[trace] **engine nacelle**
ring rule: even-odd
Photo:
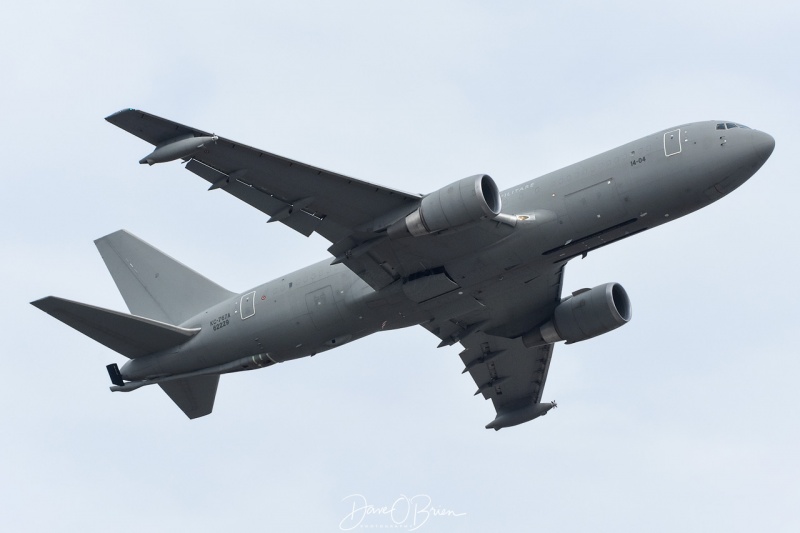
[[[427,235],[476,221],[483,217],[494,218],[501,212],[501,201],[498,188],[490,176],[483,174],[462,179],[424,197],[416,210],[387,229],[391,239],[409,235],[418,236]]]
[[[556,308],[552,319],[541,326],[523,335],[522,340],[526,347],[530,347],[553,343],[564,340],[569,344],[585,340],[611,331],[629,322],[632,316],[630,300],[622,285],[611,282],[589,289],[578,290],[570,297],[562,301]]]

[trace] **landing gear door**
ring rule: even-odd
[[[664,134],[664,148],[665,156],[668,157],[679,154],[682,148],[681,145],[681,140],[680,138],[681,132],[680,128],[675,130],[669,131]]]
[[[242,320],[252,317],[255,313],[255,291],[242,295],[240,302],[240,316]]]

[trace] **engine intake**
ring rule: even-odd
[[[523,344],[527,347],[539,346],[565,340],[567,344],[583,341],[611,331],[629,322],[632,316],[631,303],[626,291],[620,284],[611,282],[593,288],[575,292],[572,296],[562,301],[556,308],[552,319],[522,336]]]
[[[430,234],[464,225],[484,217],[493,218],[500,214],[501,202],[498,188],[490,175],[480,174],[460,180],[424,197],[416,210],[388,228],[390,238],[397,238],[410,234],[416,237]]]

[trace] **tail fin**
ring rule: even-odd
[[[30,303],[38,308],[93,339],[129,358],[140,357],[182,344],[198,333],[201,329],[187,329],[144,318],[51,296]]]
[[[94,241],[131,313],[172,324],[180,324],[213,305],[235,295],[123,229]]]

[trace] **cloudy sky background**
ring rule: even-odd
[[[800,6],[787,2],[588,2],[542,8],[520,2],[251,2],[135,2],[128,5],[80,1],[19,3],[4,10],[0,40],[3,249],[1,324],[0,528],[7,531],[160,531],[337,531],[355,493],[379,507],[405,496],[428,495],[435,507],[467,515],[431,518],[420,531],[652,531],[797,531],[800,526],[800,403],[797,331],[797,154],[800,80],[796,57]],[[314,358],[222,378],[213,415],[190,422],[157,387],[111,395],[104,365],[124,359],[27,304],[50,293],[122,311],[126,308],[91,241],[123,227],[232,290],[241,291],[327,256],[325,240],[266,223],[263,214],[208,186],[176,163],[150,167],[137,165],[150,146],[104,121],[105,115],[131,106],[311,164],[421,194],[482,171],[506,188],[645,135],[685,122],[713,119],[735,120],[774,135],[777,150],[760,172],[732,195],[698,213],[571,262],[567,269],[565,291],[618,280],[634,300],[634,320],[627,327],[586,343],[557,347],[544,396],[560,406],[542,419],[498,433],[483,428],[495,416],[490,403],[472,395],[476,386],[462,371],[457,347],[436,350],[438,340],[421,328],[379,334]],[[364,524],[390,525],[380,516]]]

